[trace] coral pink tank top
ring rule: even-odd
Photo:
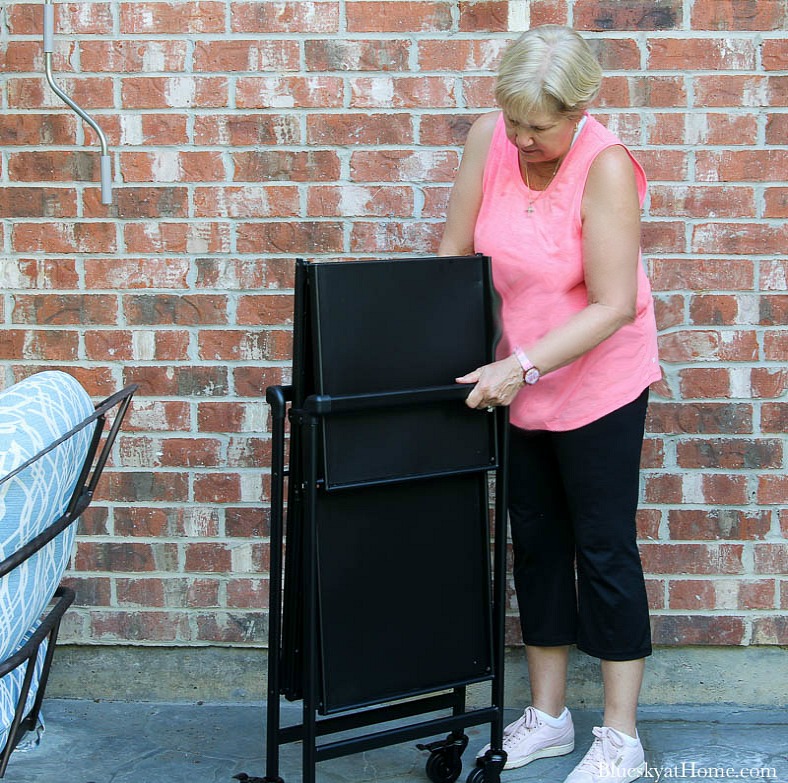
[[[494,284],[501,299],[502,336],[496,353],[500,359],[511,354],[518,344],[527,351],[528,346],[587,306],[582,247],[581,202],[589,170],[598,153],[612,145],[623,145],[619,139],[589,115],[551,184],[541,193],[532,193],[534,213],[526,214],[529,192],[520,173],[517,148],[507,139],[502,115],[496,126],[484,170],[482,203],[475,227],[475,251],[491,256]],[[510,408],[511,423],[520,428],[563,431],[583,426],[637,398],[648,385],[661,377],[657,353],[657,334],[650,286],[641,262],[638,267],[638,289],[635,321],[626,325],[574,362],[544,376],[536,385],[522,388]],[[648,186],[642,167],[632,158],[641,206]]]

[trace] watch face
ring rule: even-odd
[[[532,367],[524,373],[524,380],[526,384],[532,385],[536,383],[540,378],[540,374],[538,368]]]

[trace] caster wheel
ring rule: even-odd
[[[467,783],[500,783],[500,770],[490,765],[480,765],[473,769],[468,776]]]
[[[458,778],[462,769],[462,762],[460,756],[452,748],[447,747],[436,750],[431,753],[426,764],[426,772],[427,776],[432,783],[454,783]]]

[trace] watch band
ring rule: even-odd
[[[534,385],[540,378],[540,372],[518,345],[514,349],[514,354],[518,361],[523,371],[523,382],[529,385]]]

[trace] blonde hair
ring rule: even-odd
[[[569,114],[580,113],[588,107],[599,91],[603,70],[585,40],[572,28],[556,25],[545,25],[527,30],[505,50],[498,72],[495,94],[499,106],[514,117],[522,118],[532,113]]]

